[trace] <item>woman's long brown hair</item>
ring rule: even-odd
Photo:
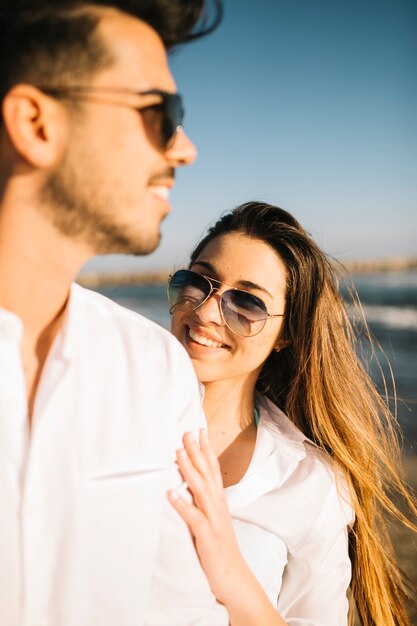
[[[341,468],[347,480],[356,517],[354,525],[350,532],[350,554],[352,566],[350,625],[356,612],[362,626],[410,626],[406,605],[410,598],[409,588],[399,569],[387,530],[387,515],[416,531],[417,510],[414,498],[405,485],[401,471],[400,452],[396,419],[378,392],[358,354],[357,338],[346,310],[346,305],[339,292],[339,279],[334,265],[294,218],[283,209],[259,202],[250,202],[221,217],[197,246],[191,256],[191,262],[195,261],[208,242],[222,234],[236,232],[261,240],[270,245],[285,263],[287,274],[286,303],[282,338],[288,347],[270,355],[266,361],[257,384],[259,391],[275,402],[304,433],[332,457],[336,467]],[[395,498],[399,495],[408,508],[409,515],[405,515],[397,506]],[[361,329],[371,339],[365,322]]]

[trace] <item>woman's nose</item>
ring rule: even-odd
[[[195,313],[202,323],[206,323],[210,322],[214,323],[218,325],[223,325],[224,323],[221,312],[221,295],[217,293],[213,293],[206,301],[195,310]]]

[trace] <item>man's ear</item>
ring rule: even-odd
[[[66,133],[67,117],[63,108],[59,103],[32,85],[19,84],[12,87],[4,98],[2,105],[2,113],[3,123],[11,143],[18,154],[29,164],[38,169],[46,169],[54,165],[59,158],[64,137]]]

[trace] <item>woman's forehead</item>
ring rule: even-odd
[[[219,235],[207,243],[193,263],[193,266],[201,262],[201,266],[213,272],[219,280],[229,283],[245,281],[264,286],[269,291],[278,295],[286,288],[286,269],[282,260],[273,248],[267,243],[257,238],[250,237],[244,234],[233,232]]]

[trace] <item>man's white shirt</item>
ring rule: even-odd
[[[195,376],[189,360],[179,343],[157,325],[97,294],[73,284],[65,327],[55,340],[43,370],[29,430],[25,382],[20,353],[20,341],[24,330],[18,317],[0,308],[0,623],[5,626],[145,626],[227,625],[228,619],[225,609],[215,601],[196,555],[188,529],[166,498],[167,490],[182,483],[175,462],[175,449],[180,446],[183,432],[197,429],[204,423]]]

